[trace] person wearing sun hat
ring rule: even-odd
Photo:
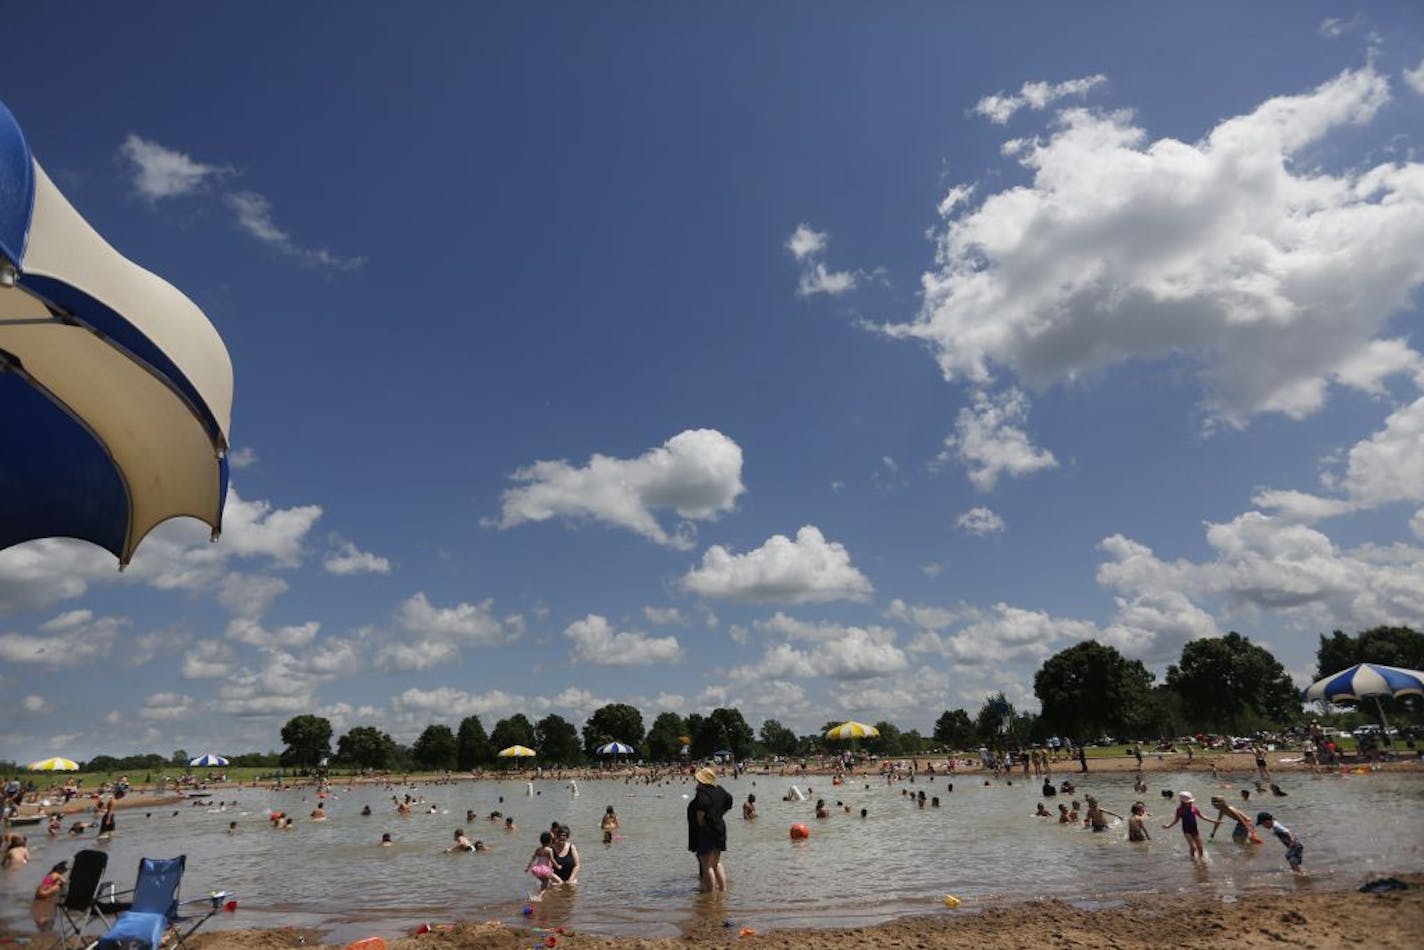
[[[1180,802],[1170,823],[1161,827],[1169,829],[1181,821],[1183,834],[1189,846],[1190,857],[1194,860],[1205,860],[1203,843],[1197,825],[1197,819],[1210,822],[1219,827],[1221,821],[1204,816],[1194,803],[1194,795],[1189,791],[1181,791],[1178,795]]]
[[[717,772],[709,766],[702,766],[693,774],[697,784],[696,792],[688,804],[687,813],[689,849],[697,855],[699,864],[699,885],[701,891],[726,891],[726,870],[720,859],[727,846],[725,815],[733,806],[732,796],[717,784]]]

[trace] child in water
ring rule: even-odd
[[[1257,817],[1257,825],[1270,831],[1282,842],[1286,849],[1286,858],[1290,867],[1293,872],[1300,873],[1303,855],[1303,842],[1284,825],[1276,821],[1269,812],[1260,812]]]
[[[608,805],[600,824],[603,835],[603,843],[607,844],[611,844],[614,838],[614,831],[620,827],[619,820],[612,805]]]
[[[1146,811],[1145,804],[1141,801],[1137,801],[1131,807],[1128,822],[1128,840],[1136,842],[1151,840],[1146,828],[1145,821]]]
[[[1182,825],[1182,832],[1189,846],[1189,852],[1192,860],[1205,860],[1204,847],[1197,825],[1197,819],[1210,822],[1219,827],[1221,821],[1205,817],[1194,803],[1194,795],[1188,791],[1181,791],[1179,795],[1180,803],[1171,822],[1162,828],[1169,829],[1180,821]]]
[[[539,840],[539,845],[532,854],[525,870],[540,881],[540,897],[552,886],[560,882],[555,869],[555,856],[552,848],[553,836],[546,831],[541,833]]]

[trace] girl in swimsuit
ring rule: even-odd
[[[540,896],[552,886],[556,886],[562,882],[555,870],[555,859],[552,847],[553,837],[548,831],[540,834],[539,845],[533,853],[526,867],[526,871],[530,873],[540,881]]]
[[[1195,805],[1193,793],[1183,790],[1179,795],[1180,803],[1175,812],[1172,821],[1162,827],[1167,830],[1181,821],[1183,834],[1188,843],[1190,856],[1194,860],[1205,860],[1204,847],[1197,825],[1197,819],[1210,822],[1219,827],[1221,821],[1205,817]]]

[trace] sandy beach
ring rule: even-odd
[[[982,909],[967,908],[860,929],[784,930],[746,935],[713,922],[678,939],[609,938],[568,931],[536,931],[494,923],[464,924],[448,929],[386,942],[389,950],[428,948],[476,948],[480,950],[523,950],[542,941],[551,946],[589,950],[670,950],[677,947],[707,948],[734,945],[751,950],[833,950],[855,946],[916,950],[973,947],[982,950],[1006,950],[1033,946],[1058,948],[1277,947],[1331,948],[1358,945],[1382,948],[1417,948],[1424,923],[1424,874],[1399,875],[1410,889],[1379,894],[1359,893],[1355,888],[1315,889],[1306,884],[1293,896],[1268,895],[1236,903],[1194,898],[1131,899],[1117,909],[1082,910],[1055,899]],[[191,941],[195,950],[251,950],[340,945],[320,943],[319,932],[296,930],[216,932]]]

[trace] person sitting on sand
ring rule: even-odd
[[[456,829],[454,832],[454,844],[450,847],[445,849],[445,853],[467,852],[471,852],[475,850],[474,846],[467,837],[464,829]]]
[[[1255,831],[1252,822],[1244,812],[1232,805],[1228,804],[1222,796],[1212,796],[1210,800],[1211,804],[1218,809],[1218,817],[1224,820],[1228,818],[1235,822],[1232,832],[1232,840],[1238,843],[1245,843],[1249,840],[1255,843],[1263,843]],[[1219,823],[1208,836],[1213,839],[1219,827]]]
[[[1138,801],[1131,806],[1128,822],[1128,841],[1138,842],[1151,840],[1145,824],[1146,810],[1145,803]]]

